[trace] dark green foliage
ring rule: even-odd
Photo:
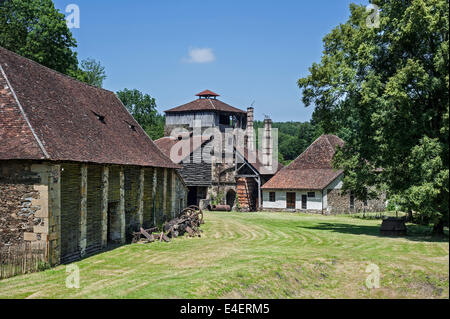
[[[371,1],[380,8],[380,26],[376,29],[365,24],[368,14],[364,6],[350,5],[351,16],[348,21],[332,30],[324,39],[324,52],[321,62],[310,67],[310,75],[299,80],[298,84],[303,91],[303,102],[307,105],[315,104],[313,120],[324,133],[336,133],[346,141],[346,146],[337,153],[334,164],[345,169],[344,190],[353,190],[358,198],[363,199],[373,194],[367,192],[367,185],[386,187],[389,195],[398,198],[397,202],[404,211],[412,210],[427,216],[438,226],[436,230],[442,233],[442,224],[448,224],[449,199],[449,145],[448,141],[449,127],[449,79],[448,22],[449,6],[447,0],[428,0],[398,1],[379,0]]]
[[[131,90],[125,89],[116,93],[118,97],[122,102],[131,114],[153,141],[164,136],[164,131],[165,117],[157,113],[155,99],[146,94],[143,93],[136,89]]]
[[[72,50],[77,44],[66,24],[65,15],[56,10],[51,0],[6,0],[0,7],[0,46],[33,60],[50,68],[65,74],[69,74],[76,71],[78,67],[77,55]]]

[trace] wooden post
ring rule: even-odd
[[[139,188],[138,201],[139,201],[138,206],[138,210],[139,226],[142,227],[143,225],[143,221],[144,201],[144,185],[145,173],[144,168],[140,168],[139,184]]]
[[[122,244],[126,242],[125,233],[126,228],[125,221],[125,194],[124,179],[125,181],[124,174],[124,169],[122,165],[120,168],[119,176],[120,184],[120,197],[119,208],[120,228],[120,236],[121,236],[120,240]]]
[[[156,166],[153,170],[153,190],[152,188],[153,195],[153,199],[154,207],[152,208],[153,216],[153,226],[156,226],[156,207],[158,202],[157,193],[157,169]]]
[[[108,202],[109,180],[109,167],[107,166],[103,166],[102,171],[102,219],[101,224],[102,238],[101,245],[102,243],[102,248],[106,248],[108,241],[107,235],[108,227]]]
[[[87,171],[88,169],[87,164],[81,164],[81,192],[80,215],[80,251],[81,257],[85,256],[86,252],[87,242]]]
[[[176,174],[175,169],[171,169],[171,208],[172,218],[176,218],[175,217],[177,213],[177,208],[176,197],[177,199],[176,192]]]
[[[168,174],[167,169],[168,168],[164,168],[163,186],[163,203],[162,208],[164,216],[167,212],[167,177],[168,179],[167,172]]]

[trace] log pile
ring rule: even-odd
[[[189,237],[200,237],[201,235],[200,225],[204,223],[203,218],[203,212],[196,206],[190,206],[182,211],[179,216],[167,222],[163,225],[161,230],[157,227],[146,229],[141,228],[139,232],[133,232],[133,243],[150,243],[156,241],[170,242],[171,239],[181,236],[188,232]]]

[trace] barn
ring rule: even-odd
[[[344,142],[338,137],[334,135],[322,135],[317,139],[301,154],[295,160],[275,174],[263,187],[263,209],[272,211],[281,210],[300,211],[316,213],[344,213],[362,211],[384,211],[386,207],[385,202],[385,194],[379,194],[378,198],[365,201],[360,201],[356,199],[352,192],[345,194],[342,189],[343,170],[333,168],[332,161],[337,148],[343,146]]]
[[[0,47],[0,246],[11,246],[26,242],[47,245],[49,263],[53,265],[72,261],[105,249],[109,245],[124,244],[131,232],[143,226],[157,225],[176,214],[180,209],[180,203],[186,202],[187,189],[176,171],[177,165],[163,154],[133,118],[113,92],[87,85],[38,64]]]

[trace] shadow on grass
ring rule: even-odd
[[[407,236],[388,236],[380,235],[380,225],[360,225],[340,223],[323,222],[309,226],[296,226],[300,228],[328,231],[356,235],[366,235],[384,238],[404,238],[412,241],[435,242],[449,242],[448,230],[444,236],[431,236],[431,226],[426,226],[411,224],[407,225]]]

